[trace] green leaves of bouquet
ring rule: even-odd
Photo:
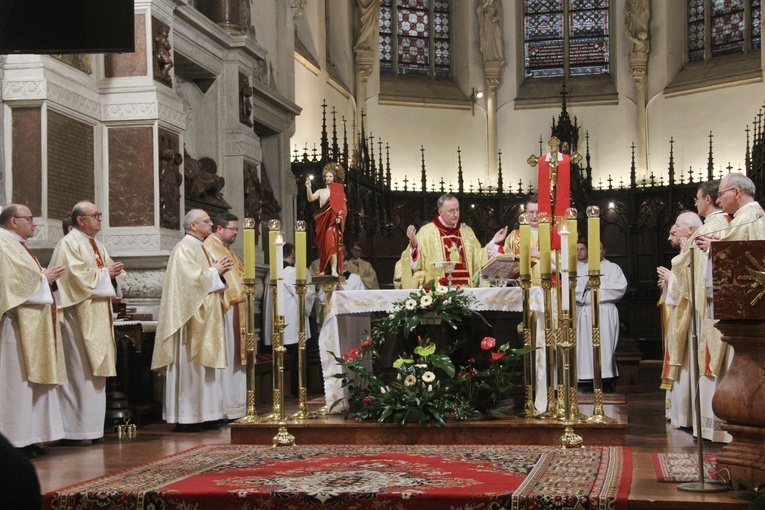
[[[395,379],[388,384],[366,368],[369,359],[363,359],[373,351],[369,342],[362,351],[355,351],[351,356],[335,357],[338,363],[346,368],[348,374],[337,374],[343,381],[343,387],[348,389],[350,407],[355,409],[353,415],[357,420],[374,419],[381,423],[419,423],[443,426],[447,415],[452,415],[456,419],[465,419],[473,413],[473,409],[462,397],[458,387],[459,381],[455,378],[456,368],[447,354],[437,352],[436,346],[426,340],[419,339],[420,344],[415,348],[413,357],[400,357],[392,364],[397,373]]]
[[[485,318],[470,308],[475,300],[474,296],[465,293],[462,288],[437,284],[435,280],[431,280],[420,289],[412,291],[407,298],[394,302],[389,315],[374,320],[373,335],[376,341],[383,341],[400,333],[406,336],[412,333],[420,325],[443,321],[453,329],[457,329],[458,325],[463,319],[473,316],[479,317],[488,325]]]

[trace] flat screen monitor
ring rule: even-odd
[[[134,0],[0,0],[0,54],[36,54],[133,52],[135,47],[134,14]]]

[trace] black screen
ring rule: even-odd
[[[134,7],[133,0],[0,0],[0,54],[100,53],[115,52],[133,52],[135,43],[134,24]]]

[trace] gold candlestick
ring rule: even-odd
[[[552,419],[556,418],[558,411],[557,402],[555,396],[555,378],[557,350],[554,330],[552,313],[548,312],[552,310],[552,284],[551,273],[543,273],[541,276],[541,281],[544,297],[544,308],[546,312],[544,317],[545,329],[546,377],[547,402],[546,411],[538,415],[537,418],[548,419]]]
[[[306,306],[305,299],[307,291],[307,284],[306,280],[296,280],[296,293],[298,297],[298,323],[299,327],[298,340],[298,368],[299,390],[299,404],[298,411],[289,418],[296,420],[314,419],[318,417],[318,413],[308,411],[307,403],[307,376],[306,353],[306,331],[305,310]]]
[[[260,421],[256,409],[256,398],[257,392],[255,370],[257,347],[254,334],[254,300],[255,278],[244,278],[244,290],[245,294],[247,315],[246,320],[246,374],[247,396],[246,415],[235,422],[237,423],[256,423]]]
[[[287,351],[283,344],[283,332],[286,326],[283,315],[279,315],[277,320],[274,325],[275,335],[274,356],[276,372],[278,373],[274,387],[274,408],[279,410],[275,414],[275,418],[278,419],[278,429],[277,434],[273,439],[272,446],[295,446],[295,437],[287,431],[284,404],[284,353]]]
[[[593,382],[594,402],[593,415],[586,420],[590,423],[613,423],[615,419],[605,415],[603,408],[603,395],[602,378],[601,355],[600,320],[600,312],[599,308],[600,302],[599,294],[600,282],[600,276],[599,271],[589,271],[589,285],[592,292],[592,328],[593,362]]]
[[[531,350],[524,358],[524,371],[525,401],[524,410],[519,415],[519,417],[530,418],[536,417],[539,413],[535,408],[534,397],[535,375],[535,351]],[[533,350],[532,337],[530,302],[530,298],[531,278],[530,274],[522,274],[520,284],[522,291],[523,314],[522,325],[522,330],[524,346]]]
[[[574,344],[571,341],[571,319],[570,310],[563,310],[561,315],[559,333],[560,336],[558,344],[562,351],[563,365],[564,394],[565,410],[564,433],[560,438],[561,448],[580,447],[584,439],[573,431],[573,422],[570,393],[570,351]]]

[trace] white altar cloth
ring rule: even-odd
[[[336,291],[332,295],[319,336],[319,345],[327,408],[331,407],[333,403],[346,397],[346,391],[341,387],[342,380],[333,376],[342,372],[332,354],[340,356],[351,348],[359,345],[370,329],[370,312],[390,311],[393,303],[409,297],[412,289],[378,290]],[[476,311],[499,311],[522,312],[522,290],[518,287],[495,287],[493,288],[466,288],[465,293],[474,295],[476,299],[472,308]],[[530,301],[531,309],[537,312],[537,334],[536,345],[543,348],[537,350],[537,359],[541,354],[541,365],[544,369],[544,304],[542,289],[534,286],[530,291]],[[538,392],[536,406],[544,410],[546,405],[545,372],[541,370],[541,384],[542,392]],[[344,401],[333,408],[333,412],[342,412],[348,407]],[[540,372],[538,368],[536,380],[540,382]],[[538,358],[537,367],[541,366]]]

